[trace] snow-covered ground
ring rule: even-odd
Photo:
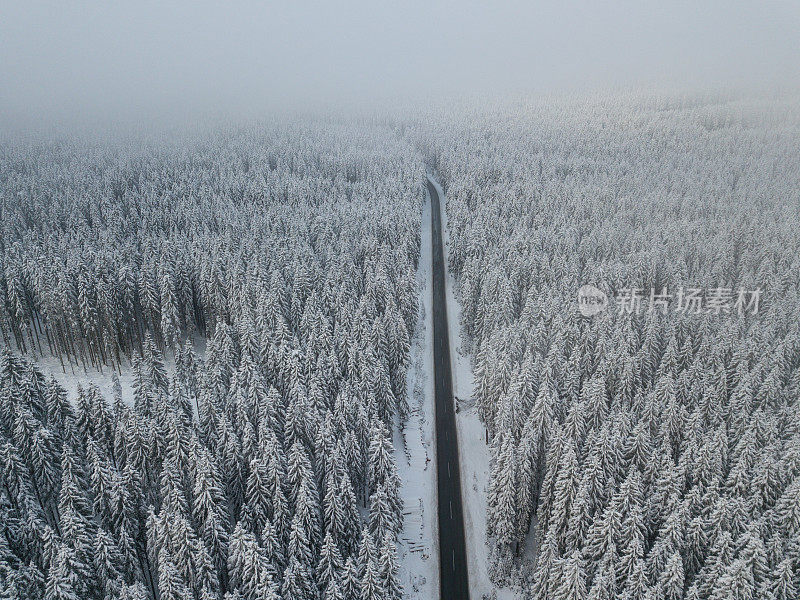
[[[456,282],[449,272],[447,260],[445,260],[447,306],[453,386],[457,409],[456,420],[458,435],[464,520],[471,598],[478,600],[495,592],[498,599],[511,600],[516,596],[509,588],[499,588],[491,583],[488,573],[489,558],[486,531],[486,493],[488,481],[490,452],[485,442],[485,430],[479,419],[472,403],[473,379],[470,362],[470,356],[463,351],[462,332],[460,325],[461,308],[455,297]],[[433,182],[439,193],[442,208],[443,240],[445,247],[445,256],[448,256],[449,236],[444,192],[435,180]]]
[[[90,366],[85,369],[80,365],[71,364],[65,359],[63,365],[58,357],[49,355],[38,356],[34,359],[28,355],[48,379],[52,375],[67,392],[67,396],[70,401],[76,400],[78,386],[87,387],[94,384],[109,403],[113,401],[113,376],[115,372],[119,379],[122,391],[122,399],[129,404],[133,405],[133,373],[130,363],[125,359],[118,372],[110,367],[104,367],[102,372]],[[201,360],[205,353],[205,340],[201,335],[196,335],[193,340],[196,357]],[[165,368],[168,375],[173,376],[175,367],[174,357],[169,350],[163,358]]]
[[[438,598],[439,590],[438,545],[435,458],[435,448],[433,435],[434,421],[434,395],[432,369],[433,362],[432,323],[432,290],[430,201],[428,201],[422,214],[421,254],[417,275],[417,282],[420,293],[420,314],[412,339],[411,362],[407,375],[410,415],[403,431],[405,447],[398,431],[394,437],[399,473],[402,480],[401,493],[404,504],[404,521],[398,548],[401,564],[401,581],[407,598],[426,600]]]
[[[120,381],[124,401],[132,405],[133,400],[133,373],[128,363],[122,364],[121,373],[109,367],[104,367],[102,373],[89,365],[86,369],[79,365],[69,364],[65,359],[63,369],[61,362],[58,357],[50,356],[36,357],[34,362],[48,379],[52,375],[67,392],[68,399],[74,402],[77,397],[77,389],[79,385],[86,388],[94,384],[109,403],[113,400],[113,374],[116,373]],[[169,360],[164,362],[168,372],[172,374],[174,370],[174,361]]]

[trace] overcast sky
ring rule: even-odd
[[[554,90],[634,85],[665,81],[671,84],[761,86],[800,80],[800,1],[747,0],[674,2],[642,0],[617,2],[548,0],[541,2],[405,1],[309,2],[289,0],[278,2],[225,2],[140,0],[89,2],[0,0],[0,109],[7,115],[86,114],[123,111],[266,110],[274,105],[317,104],[354,99],[362,103],[488,91]]]

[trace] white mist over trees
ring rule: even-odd
[[[453,118],[432,137],[446,193],[451,245],[449,258],[473,355],[476,405],[491,444],[487,529],[493,541],[493,571],[497,583],[523,585],[525,597],[540,599],[705,599],[755,598],[785,600],[797,597],[800,560],[800,251],[798,200],[800,196],[800,114],[795,103],[743,102],[731,97],[599,97],[515,105]],[[764,288],[764,299],[757,315],[663,313],[618,314],[615,307],[589,320],[577,311],[576,292],[582,284],[601,285],[611,298],[626,286],[677,292],[679,286]],[[538,558],[532,571],[519,573],[513,564],[526,545],[535,545]]]
[[[165,117],[193,119],[208,114],[263,117],[265,107],[326,109],[339,103],[370,107],[390,104],[401,98],[425,103],[462,94],[503,94],[533,91],[577,91],[605,86],[736,86],[749,91],[764,85],[796,86],[800,78],[800,4],[793,0],[706,0],[699,2],[552,0],[496,0],[408,0],[403,3],[380,3],[369,0],[329,2],[238,2],[234,5],[191,0],[120,2],[84,0],[79,5],[37,0],[5,0],[0,25],[0,127],[23,123],[37,127],[54,116],[72,121],[118,123],[121,117],[139,123]]]

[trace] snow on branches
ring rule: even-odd
[[[447,197],[451,270],[457,278],[463,321],[473,353],[476,407],[491,440],[487,527],[495,549],[497,582],[509,583],[510,566],[526,542],[538,547],[536,566],[524,575],[526,598],[788,599],[797,596],[800,553],[797,504],[800,458],[798,399],[800,392],[800,215],[796,207],[800,194],[799,115],[796,102],[745,100],[723,97],[608,96],[536,102],[478,114],[432,136]],[[697,283],[709,288],[764,290],[760,310],[743,313],[608,310],[588,319],[578,312],[577,292],[585,284],[596,286],[612,298],[626,288],[679,290]]]
[[[405,381],[412,329],[417,317],[416,268],[419,256],[423,166],[413,149],[390,129],[374,125],[321,122],[285,123],[176,140],[32,143],[21,139],[0,151],[0,178],[3,182],[0,233],[0,427],[0,581],[6,597],[16,599],[307,600],[351,598],[400,600],[396,544],[403,517],[391,430],[407,411]],[[52,353],[73,366],[131,368],[134,397],[103,398],[95,387],[80,389],[71,403],[59,385],[14,351],[34,356]],[[205,337],[205,353],[196,356],[193,339]],[[174,376],[165,369],[164,353],[174,355]]]

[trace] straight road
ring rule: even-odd
[[[459,458],[454,409],[446,296],[440,201],[436,188],[428,181],[428,188],[431,200],[432,228],[433,308],[433,326],[435,399],[438,516],[440,563],[440,600],[468,600],[469,594],[461,493]]]

